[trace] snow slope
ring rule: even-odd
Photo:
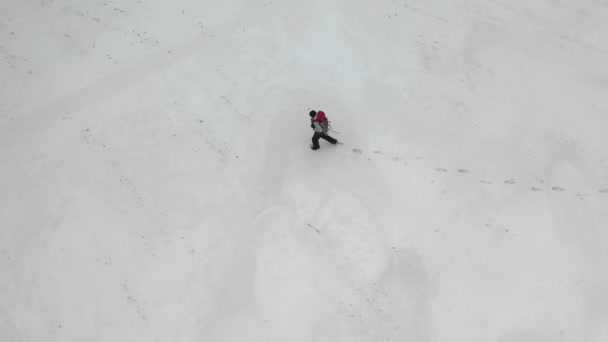
[[[149,0],[66,0],[58,1],[4,1],[0,9],[0,341],[477,341],[524,342],[608,340],[608,76],[608,2],[597,0],[561,1],[453,0],[367,1]],[[311,135],[307,114],[310,109],[324,109],[346,145],[308,149]]]

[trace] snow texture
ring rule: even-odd
[[[608,342],[608,10],[605,0],[441,0],[376,1],[216,0],[66,0],[6,1],[0,7],[0,341],[262,341],[372,341]],[[311,151],[308,110],[324,109],[345,146],[332,146],[323,140],[319,151]]]

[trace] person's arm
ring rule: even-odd
[[[324,129],[320,122],[315,121],[314,123],[313,121],[313,128],[315,131],[316,132],[320,133],[324,132]]]

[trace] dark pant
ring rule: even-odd
[[[311,149],[316,150],[320,148],[319,141],[321,138],[331,143],[332,144],[336,144],[337,140],[323,133],[315,132],[315,133],[312,138],[313,145]]]

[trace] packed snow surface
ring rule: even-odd
[[[374,0],[171,0],[35,0],[4,0],[0,5],[0,341],[153,341],[368,342],[389,341],[608,342],[608,2],[604,0]],[[333,146],[322,140],[320,150],[311,152],[308,110],[325,110],[343,145]]]

